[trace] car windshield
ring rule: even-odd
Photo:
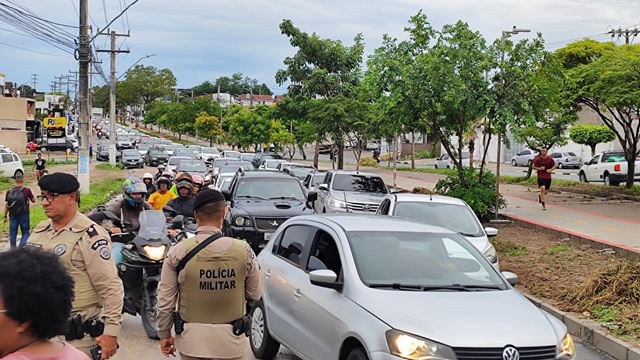
[[[255,178],[257,179],[247,179],[239,182],[235,195],[235,199],[243,199],[241,198],[266,200],[273,199],[288,199],[304,201],[305,197],[303,191],[299,182],[293,178],[285,179]]]
[[[174,154],[175,152],[175,155],[183,156],[194,157],[195,159],[195,156],[192,150],[180,148],[176,148]]]
[[[136,150],[126,150],[124,151],[123,152],[123,156],[128,157],[140,157],[140,153]]]
[[[413,232],[400,231],[396,229],[392,231],[360,231],[346,232],[358,273],[363,283],[371,287],[395,289],[403,289],[402,286],[417,287],[418,290],[469,291],[497,289],[506,289],[507,287],[495,270],[488,262],[467,240],[456,234]]]
[[[219,152],[217,148],[208,147],[204,148],[204,146],[201,151],[203,152],[201,153],[212,154],[219,154]]]
[[[237,172],[241,167],[245,170],[252,170],[254,169],[252,165],[243,164],[239,162],[229,165],[225,165],[220,167],[218,173],[221,174],[229,173],[233,173]]]
[[[229,165],[239,163],[237,164],[241,163],[239,161],[235,159],[225,158],[218,158],[214,160],[213,165],[215,167],[220,167],[225,165]]]
[[[187,172],[192,173],[190,172],[199,173],[203,173],[208,171],[206,165],[201,161],[181,161],[178,165],[176,169],[181,172]]]
[[[404,201],[396,203],[394,216],[403,217],[416,220],[422,222],[447,228],[459,233],[464,236],[475,237],[483,236],[484,232],[475,215],[469,208],[463,205],[452,204],[432,202],[412,202]]]
[[[303,179],[312,171],[314,170],[313,168],[309,167],[293,166],[295,167],[290,167],[290,170],[296,178]]]
[[[230,177],[223,177],[219,179],[217,186],[220,191],[229,189],[229,186],[233,178],[232,176]]]
[[[142,143],[137,146],[138,150],[145,151],[152,147],[152,144],[150,143]]]
[[[279,164],[286,161],[283,160],[269,160],[265,161],[265,168],[269,168],[273,169],[277,168],[278,164]]]
[[[164,156],[168,155],[167,151],[163,149],[153,148],[149,150],[150,155],[155,156],[166,155]]]
[[[388,193],[387,187],[381,178],[376,176],[370,176],[354,174],[336,174],[332,183],[332,189],[339,191],[364,192],[381,193],[385,194]]]
[[[255,156],[255,154],[247,153],[242,153],[240,159],[243,161],[252,161]]]

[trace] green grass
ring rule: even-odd
[[[437,174],[446,175],[453,175],[457,174],[457,170],[445,169],[423,168],[417,168],[413,169],[409,167],[397,167],[397,170],[400,171],[414,172],[425,173]],[[386,168],[391,170],[393,168],[391,167],[386,167]]]
[[[594,320],[602,323],[615,322],[619,313],[617,309],[609,307],[600,305],[593,309],[591,313]]]
[[[14,186],[15,184],[13,179],[9,177],[0,176],[0,191],[3,192],[4,192]]]
[[[158,137],[158,134],[156,132],[148,131],[150,130],[145,130],[142,128],[138,127],[137,130],[142,133],[148,135],[152,137]]]
[[[114,168],[108,163],[101,163],[97,165],[96,164],[96,168],[100,170],[111,170]],[[123,167],[122,163],[116,163],[115,169],[116,168],[122,170],[123,168]]]
[[[548,248],[548,254],[552,255],[564,252],[571,250],[572,247],[569,245],[562,244],[560,245],[553,245]]]
[[[528,253],[528,249],[524,246],[517,243],[513,241],[507,240],[503,240],[498,237],[494,237],[490,241],[493,245],[498,253],[504,256],[517,256],[524,255]]]
[[[77,159],[75,156],[71,156],[69,160],[55,159],[48,159],[46,165],[47,167],[51,167],[60,165],[77,164]],[[34,166],[35,164],[35,159],[28,159],[22,161],[24,167]]]
[[[81,212],[85,213],[100,205],[104,204],[119,193],[120,193],[124,179],[110,179],[98,184],[91,184],[91,190],[90,194],[81,195],[81,203],[79,209]],[[30,225],[32,230],[40,221],[47,220],[47,217],[41,205],[39,204],[32,204],[30,212]],[[8,229],[9,222],[0,224],[0,233],[8,234],[9,227]]]

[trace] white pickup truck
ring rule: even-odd
[[[627,180],[627,162],[624,153],[620,151],[609,151],[596,155],[588,162],[581,167],[578,175],[581,182],[604,182],[605,185],[618,186]],[[636,159],[635,168],[634,181],[640,181],[640,159]]]

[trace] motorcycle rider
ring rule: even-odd
[[[203,190],[204,184],[204,179],[199,175],[193,175],[193,185],[194,189],[193,192],[193,196],[194,196]]]
[[[148,172],[144,174],[142,178],[144,183],[145,183],[147,190],[144,199],[148,201],[149,198],[151,194],[156,193],[157,189],[156,185],[154,185],[154,178],[152,174]]]
[[[193,206],[194,202],[193,191],[193,184],[183,179],[178,182],[176,186],[178,190],[179,195],[177,198],[170,200],[167,204],[167,206],[172,208],[176,213],[169,213],[165,212],[168,218],[172,218],[178,215],[183,215],[184,217],[193,218]]]
[[[177,187],[177,183],[184,180],[184,181],[188,181],[189,183],[193,184],[193,179],[191,175],[189,173],[185,172],[178,172],[175,177],[175,182],[173,187],[172,185],[171,191],[175,193],[173,194],[179,195]]]
[[[125,180],[122,187],[122,191],[123,199],[119,201],[114,202],[105,209],[111,212],[120,218],[127,226],[131,230],[136,231],[140,229],[139,218],[140,212],[144,210],[152,210],[152,206],[143,199],[147,191],[147,188],[144,183],[134,176]],[[120,228],[114,226],[106,229],[112,234],[120,232]]]
[[[163,164],[159,164],[157,168],[158,170],[159,171],[155,174],[154,179],[156,181],[162,176],[165,171],[165,166]]]
[[[156,183],[158,190],[151,195],[148,201],[152,206],[156,210],[161,210],[168,202],[176,197],[174,193],[169,190],[172,184],[168,176],[161,176]]]

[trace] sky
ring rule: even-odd
[[[118,48],[129,49],[131,53],[118,55],[117,70],[119,76],[143,56],[155,54],[140,64],[172,69],[180,88],[189,88],[208,80],[213,82],[217,77],[240,72],[269,86],[276,95],[286,92],[286,85],[277,85],[274,78],[277,70],[283,68],[283,59],[296,53],[285,36],[280,33],[279,26],[283,19],[290,19],[295,26],[308,33],[316,32],[322,38],[338,39],[350,46],[356,34],[363,33],[365,44],[365,58],[380,45],[384,33],[400,39],[407,38],[403,30],[410,16],[423,9],[435,29],[462,20],[481,33],[490,42],[499,37],[502,31],[515,27],[533,30],[531,34],[520,34],[516,36],[532,36],[541,31],[550,51],[587,36],[601,40],[611,40],[605,33],[612,28],[640,26],[640,1],[634,0],[456,0],[440,1],[418,0],[188,0],[140,0],[110,27],[119,33],[130,32],[131,38],[118,38]],[[31,74],[38,74],[37,91],[47,91],[55,77],[78,69],[73,56],[37,39],[15,33],[16,28],[0,20],[0,73],[6,74],[6,82],[31,83]],[[78,25],[77,7],[80,0],[14,0],[40,17],[63,24]],[[101,29],[134,0],[88,0],[92,30]],[[109,48],[108,37],[100,36],[95,42],[96,49]],[[108,53],[100,53],[104,73],[109,73]],[[93,84],[102,85],[104,81],[96,76]],[[77,36],[77,28],[64,28]],[[8,4],[10,0],[0,0],[0,4]]]

